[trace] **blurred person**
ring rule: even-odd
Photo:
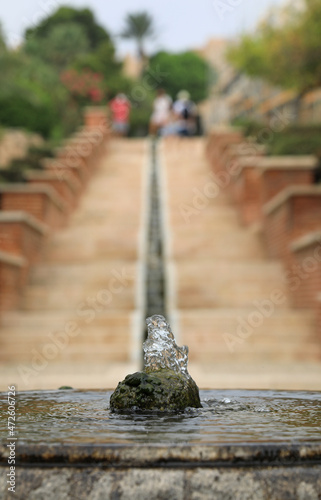
[[[190,98],[190,93],[185,90],[181,90],[177,95],[177,99],[173,105],[173,111],[176,118],[176,126],[177,134],[180,136],[186,137],[194,135],[196,131],[196,119],[197,109],[195,104]]]
[[[149,133],[152,135],[156,135],[164,127],[168,124],[170,118],[172,103],[171,97],[167,94],[163,88],[159,88],[157,91],[157,96],[154,101],[153,106],[153,112],[151,116],[149,128]]]
[[[116,135],[121,137],[127,135],[129,128],[129,120],[131,105],[129,100],[126,95],[122,93],[118,93],[110,102],[109,105],[112,115],[112,128],[115,134]]]

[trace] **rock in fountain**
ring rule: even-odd
[[[187,369],[188,357],[188,346],[178,347],[176,343],[169,324],[162,315],[154,315],[146,320],[148,328],[148,339],[143,343],[144,357],[144,370],[127,376],[117,387],[110,400],[110,406],[112,410],[148,410],[171,411],[181,411],[188,407],[201,407],[198,388],[194,381],[189,374]]]

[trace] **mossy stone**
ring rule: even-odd
[[[181,411],[188,407],[201,407],[198,388],[192,378],[188,378],[169,369],[163,369],[161,370],[148,372],[148,371],[137,372],[126,376],[124,380],[120,382],[110,399],[110,406],[112,410],[148,410],[171,411]]]

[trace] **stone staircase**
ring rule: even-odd
[[[159,146],[160,159],[159,172],[165,235],[164,248],[167,288],[167,310],[178,344],[188,344],[190,351],[190,372],[200,387],[223,388],[321,389],[320,343],[314,333],[314,320],[311,311],[291,309],[282,267],[279,261],[268,259],[258,231],[243,227],[239,222],[237,212],[226,195],[220,190],[215,190],[209,167],[204,158],[204,139],[169,140]],[[0,390],[6,390],[8,385],[16,384],[19,389],[52,389],[65,385],[81,388],[113,388],[126,374],[140,369],[143,304],[142,271],[145,257],[142,243],[148,219],[146,199],[146,182],[147,144],[140,140],[113,140],[106,155],[66,227],[53,234],[46,244],[41,260],[33,269],[28,285],[24,291],[19,310],[4,313],[1,320],[0,337]]]
[[[163,183],[167,186],[168,256],[172,273],[169,308],[179,334],[179,343],[189,345],[192,372],[201,385],[205,384],[226,387],[231,373],[243,373],[241,378],[235,377],[234,386],[257,387],[278,387],[277,376],[284,381],[287,370],[290,374],[285,385],[289,388],[300,386],[300,374],[305,373],[308,365],[318,373],[319,379],[311,386],[320,388],[320,370],[321,349],[320,340],[316,338],[313,313],[309,310],[295,310],[291,308],[283,268],[279,261],[267,259],[259,231],[243,227],[240,223],[237,212],[226,194],[220,189],[215,188],[209,167],[203,155],[202,139],[195,139],[174,144],[170,140],[162,145],[162,167],[164,174]],[[255,366],[257,375],[253,376]]]
[[[146,145],[144,141],[122,141],[114,140],[82,199],[80,205],[72,216],[68,226],[52,235],[46,245],[40,262],[32,270],[28,285],[24,290],[19,310],[3,313],[0,332],[0,361],[7,380],[1,377],[4,390],[9,382],[16,383],[19,389],[46,388],[56,388],[60,385],[69,385],[77,387],[112,387],[131,369],[139,369],[138,359],[134,361],[136,349],[135,338],[137,331],[136,290],[139,265],[139,238],[141,230],[142,190],[142,178]]]

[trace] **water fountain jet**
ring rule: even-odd
[[[169,324],[163,315],[154,315],[146,320],[149,335],[143,345],[144,355],[144,371],[128,375],[119,383],[110,400],[110,406],[112,410],[134,411],[139,410],[181,411],[188,407],[200,408],[201,406],[198,387],[187,371],[188,355],[188,346],[178,347]]]

